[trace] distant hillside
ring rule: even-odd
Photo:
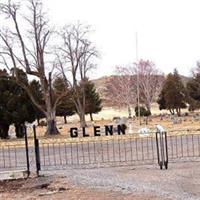
[[[191,78],[192,77],[188,77],[181,75],[181,76],[182,81],[184,85],[185,87],[187,83]]]
[[[102,100],[103,106],[111,106],[111,104],[109,100],[106,96],[107,84],[111,78],[113,76],[103,76],[103,77],[93,80],[92,80],[95,85],[97,92],[99,93]]]
[[[104,76],[97,79],[92,80],[92,81],[95,85],[96,89],[100,95],[101,98],[103,103],[103,106],[112,106],[112,105],[109,99],[108,99],[106,94],[107,84],[111,78],[116,77],[117,77],[116,75],[112,75],[110,76]],[[192,78],[181,75],[181,79],[182,79],[184,85],[186,86],[187,82]]]

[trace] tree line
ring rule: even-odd
[[[127,106],[128,115],[129,117],[133,116],[131,109],[133,106],[135,109],[135,115],[138,116],[139,115],[138,110],[141,116],[147,116],[151,115],[151,107],[152,103],[157,102],[160,110],[167,109],[172,115],[176,114],[181,117],[181,109],[188,107],[189,111],[193,111],[200,108],[200,63],[197,62],[197,67],[193,71],[192,75],[187,83],[183,83],[182,79],[177,70],[175,69],[173,73],[170,73],[165,77],[163,73],[157,69],[155,65],[152,61],[146,60],[140,60],[139,62],[132,65],[126,67],[122,66],[117,66],[116,71],[117,75],[111,77],[106,84],[107,84],[106,93],[113,105],[120,106]],[[138,109],[138,101],[139,105],[140,109]]]
[[[0,3],[0,11],[1,9],[0,18],[5,22],[0,24],[0,60],[1,66],[9,72],[15,79],[16,84],[22,88],[27,94],[34,105],[45,117],[47,122],[47,126],[46,135],[52,135],[59,134],[56,124],[56,111],[59,104],[61,104],[63,97],[70,98],[69,94],[71,94],[76,110],[80,120],[80,124],[82,127],[86,127],[85,115],[87,112],[86,90],[88,74],[96,66],[95,62],[99,55],[97,50],[90,39],[91,32],[90,27],[79,23],[73,24],[67,24],[61,28],[52,26],[45,11],[41,0],[29,0],[23,1],[23,5],[19,2],[8,0],[7,3]],[[39,100],[34,94],[30,85],[20,79],[18,68],[22,69],[26,74],[28,78],[33,78],[39,82],[42,96],[42,101]],[[58,76],[62,77],[65,86],[70,88],[70,93],[56,92],[52,89],[52,80]]]
[[[173,73],[169,73],[166,78],[165,80],[157,102],[159,105],[160,110],[165,109],[169,110],[172,115],[176,114],[181,117],[181,109],[186,108],[190,111],[192,111],[196,110],[200,108],[200,65],[197,61],[197,67],[193,71],[193,75],[185,85],[184,84],[177,70],[175,69]]]
[[[148,60],[141,60],[137,63],[126,66],[116,66],[116,76],[112,76],[107,83],[107,87],[105,91],[107,95],[111,101],[113,105],[126,106],[129,114],[129,117],[133,116],[132,107],[136,107],[135,111],[137,117],[138,114],[138,101],[140,106],[140,114],[147,116],[151,114],[151,107],[152,103],[156,101],[156,99],[159,94],[161,90],[164,79],[164,75],[155,65],[152,61]],[[139,101],[137,100],[139,96]]]
[[[19,138],[24,136],[23,128],[26,122],[33,123],[36,119],[40,126],[40,119],[44,118],[45,116],[34,104],[25,90],[17,84],[15,76],[9,75],[5,69],[0,71],[0,127],[0,138],[8,138],[9,125],[14,124],[16,136]],[[57,77],[52,84],[52,99],[56,98],[60,93],[64,94],[56,108],[56,116],[60,116],[64,118],[64,122],[67,123],[67,117],[77,113],[75,105],[73,99],[74,99],[73,94],[70,88],[66,86],[64,81],[61,77]],[[87,79],[84,84],[85,84],[86,94],[86,107],[85,114],[90,114],[91,120],[93,120],[92,115],[94,113],[98,113],[101,109],[101,100],[98,93],[96,91],[95,86],[92,82]],[[39,102],[41,106],[45,106],[40,82],[36,80],[29,81],[26,74],[23,70],[19,69],[18,68],[17,72],[20,79],[24,84],[28,85],[35,99]]]

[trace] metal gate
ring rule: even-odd
[[[134,135],[107,136],[102,138],[100,137],[95,137],[78,139],[74,139],[70,141],[65,139],[66,138],[58,139],[54,138],[50,139],[37,139],[36,134],[36,130],[34,126],[34,137],[36,161],[36,165],[37,171],[44,170],[72,168],[84,168],[105,167],[116,166],[135,165],[150,164],[159,163],[160,169],[167,168],[168,164],[167,141],[167,133],[156,133],[155,135],[146,137],[139,138],[131,137]]]
[[[198,133],[193,134],[169,135],[165,132],[157,132],[150,136],[140,137],[136,137],[133,135],[121,135],[98,137],[67,139],[63,137],[55,138],[42,138],[38,139],[36,135],[36,129],[34,125],[33,129],[34,133],[34,140],[31,138],[27,139],[26,127],[24,128],[25,138],[17,141],[16,143],[12,141],[0,142],[0,171],[5,171],[20,170],[27,171],[28,176],[30,174],[30,170],[37,171],[38,175],[40,170],[48,170],[78,168],[112,167],[113,166],[139,165],[152,164],[158,164],[161,169],[168,169],[168,162],[193,161],[200,161],[200,134]]]

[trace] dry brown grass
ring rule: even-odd
[[[153,135],[155,132],[155,125],[158,124],[162,125],[168,133],[168,135],[173,134],[177,135],[184,134],[193,134],[200,133],[200,121],[194,119],[192,114],[186,117],[181,117],[182,123],[178,124],[174,124],[172,119],[170,115],[166,115],[161,121],[161,117],[157,114],[161,113],[154,104],[153,111],[153,116],[149,118],[147,126],[143,117],[141,120],[142,124],[140,125],[138,119],[134,118],[127,122],[127,126],[132,125],[131,132],[128,128],[126,136],[116,136],[118,135],[111,136],[91,137],[83,138],[81,133],[81,129],[79,125],[78,118],[76,115],[68,118],[68,124],[64,124],[63,119],[59,117],[57,119],[57,125],[60,132],[60,135],[46,137],[45,134],[46,127],[37,127],[37,137],[42,138],[46,142],[53,140],[59,142],[85,141],[92,140],[108,140],[114,137],[117,139],[119,137],[127,138],[134,137],[139,137],[138,132],[140,128],[144,127],[149,128]],[[93,126],[95,125],[104,128],[104,125],[112,125],[116,126],[112,119],[117,116],[122,117],[126,117],[127,113],[126,109],[120,109],[106,108],[97,115],[94,115],[94,123],[90,122],[89,116],[86,117],[88,126],[86,129],[87,133],[91,136],[93,136]],[[11,140],[0,141],[0,145],[11,144],[19,144],[23,145],[24,139],[18,140],[20,139],[9,139]],[[71,127],[79,127],[79,138],[71,138],[69,131]],[[28,130],[29,141],[29,145],[33,146],[33,131],[31,127],[29,127]]]

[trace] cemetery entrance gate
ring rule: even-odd
[[[167,132],[161,133],[157,132],[154,136],[140,137],[133,137],[133,135],[117,135],[113,136],[97,137],[77,138],[69,140],[63,138],[38,139],[36,136],[36,130],[34,126],[34,137],[36,164],[36,168],[38,172],[41,170],[49,170],[73,168],[87,168],[104,167],[119,166],[134,165],[151,164],[158,163],[161,169],[167,169],[168,165],[168,157],[167,136]]]

